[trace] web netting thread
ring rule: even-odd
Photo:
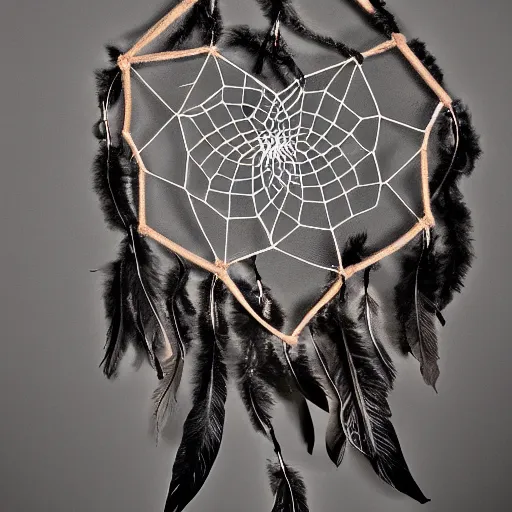
[[[148,168],[147,173],[186,192],[199,226],[216,259],[231,263],[272,249],[280,251],[308,264],[329,270],[344,268],[336,232],[348,221],[377,208],[384,187],[388,188],[418,221],[418,215],[394,187],[391,181],[420,154],[421,147],[400,168],[383,178],[376,153],[383,120],[399,125],[403,128],[424,134],[426,129],[418,128],[383,115],[361,65],[351,59],[307,75],[305,88],[296,81],[278,93],[222,55],[211,53],[207,56],[194,82],[181,86],[190,88],[179,109],[173,109],[134,68],[135,74],[170,112],[170,117],[139,150],[140,155],[173,122],[178,122],[187,154],[187,160],[183,183],[162,176]],[[283,242],[301,227],[330,232],[338,261],[337,265],[328,268],[282,248]],[[257,220],[263,229],[266,237],[264,246],[255,251],[230,259],[230,223]],[[219,250],[209,237],[194,202],[200,202],[226,222],[223,250]],[[212,94],[195,104],[207,67],[216,71],[221,84]],[[359,101],[359,109],[350,102],[355,84],[364,101]]]

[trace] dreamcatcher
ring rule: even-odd
[[[314,446],[314,432],[308,402],[329,413],[325,442],[329,458],[339,467],[348,443],[368,458],[380,479],[422,503],[428,501],[410,474],[390,419],[387,397],[395,379],[394,367],[385,345],[379,305],[369,279],[381,260],[400,251],[400,273],[395,293],[399,345],[418,360],[424,380],[434,388],[439,375],[436,323],[445,324],[441,313],[460,289],[472,259],[470,215],[458,187],[460,177],[471,173],[481,150],[465,106],[445,93],[442,73],[421,41],[407,42],[381,0],[356,0],[367,20],[386,40],[362,53],[306,27],[289,0],[257,0],[268,21],[268,30],[256,31],[244,26],[224,30],[216,0],[182,0],[127,51],[108,49],[114,66],[97,74],[102,117],[95,129],[101,148],[95,164],[95,185],[110,226],[124,233],[118,259],[108,267],[104,302],[110,323],[102,367],[108,378],[115,377],[120,360],[130,344],[153,366],[160,381],[154,395],[154,422],[158,434],[176,400],[186,354],[196,356],[192,403],[175,461],[165,511],[182,511],[200,490],[214,464],[221,444],[228,379],[234,380],[254,428],[272,443],[276,457],[268,466],[275,511],[308,510],[303,480],[285,460],[272,424],[272,408],[276,396],[296,404],[300,429],[310,454]],[[285,315],[258,271],[257,258],[271,250],[330,275],[328,283],[296,327],[285,332]],[[366,64],[394,51],[435,100],[426,105],[422,127],[395,117],[381,106]],[[176,243],[178,216],[165,223],[172,233],[167,237],[162,222],[150,218],[152,190],[166,191],[165,202],[181,194],[189,208],[188,226],[207,242],[205,257],[191,247],[193,238]],[[369,242],[364,220],[381,207],[385,197],[394,197],[411,223],[376,248]],[[283,39],[285,30],[334,51],[338,61],[304,74]],[[394,167],[381,159],[385,131],[400,129],[399,141],[410,135],[414,148]],[[194,299],[189,280],[191,267],[207,272]],[[403,176],[420,191],[416,201],[405,195],[399,185]],[[171,268],[164,271],[155,247],[169,249]],[[379,226],[385,220],[381,213],[370,224]],[[115,127],[115,113],[120,113],[122,126]],[[192,73],[192,81],[182,80],[186,69]],[[240,51],[250,55],[240,63]],[[160,154],[150,153],[160,143]],[[158,72],[166,78],[158,83]]]

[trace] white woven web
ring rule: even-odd
[[[417,220],[417,215],[392,184],[392,180],[420,154],[420,149],[402,166],[383,178],[376,154],[382,120],[399,125],[404,129],[424,133],[425,129],[415,127],[382,115],[370,85],[361,66],[352,59],[307,75],[304,89],[297,81],[278,93],[221,55],[208,54],[195,80],[183,86],[189,88],[185,100],[174,110],[134,68],[135,74],[170,112],[170,117],[139,150],[141,155],[171,123],[177,123],[186,149],[187,161],[183,180],[172,180],[149,169],[147,173],[185,191],[200,228],[216,259],[231,262],[273,249],[283,252],[305,263],[329,270],[342,267],[341,251],[338,242],[338,230],[351,219],[369,212],[378,206],[383,189],[387,187]],[[300,228],[330,232],[338,261],[330,267],[325,267],[300,254],[288,252],[282,244]],[[247,230],[254,229],[254,221],[262,228],[264,239],[257,248],[245,253],[236,247],[240,226],[246,223]],[[221,233],[223,244],[215,243],[205,226],[204,210],[222,220],[226,229]],[[213,93],[203,94],[212,82],[212,68],[219,78]],[[360,100],[357,108],[353,100],[355,86]]]

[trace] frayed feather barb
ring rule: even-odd
[[[226,346],[226,321],[224,315],[225,289],[215,276],[207,278],[201,288],[202,304],[199,319],[199,351],[193,393],[193,406],[184,424],[182,440],[178,449],[172,472],[172,478],[164,512],[181,512],[197,494],[204,484],[213,466],[220,448],[223,434],[227,393],[227,369],[224,360],[224,354]]]

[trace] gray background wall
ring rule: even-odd
[[[168,438],[157,447],[149,434],[149,399],[154,383],[153,373],[144,369],[135,374],[127,364],[120,379],[108,384],[99,370],[105,328],[98,276],[87,271],[111,259],[117,240],[105,228],[90,186],[89,167],[97,145],[89,134],[97,115],[91,70],[102,65],[102,43],[148,20],[163,3],[158,0],[142,2],[135,0],[3,0],[0,19],[1,75],[2,240],[0,398],[0,510],[8,512],[53,512],[160,511],[165,500],[174,450],[185,410],[181,410]],[[451,89],[471,103],[475,124],[483,135],[484,157],[475,176],[463,186],[474,215],[477,260],[469,276],[465,293],[450,307],[442,345],[442,378],[437,396],[420,382],[414,362],[399,361],[399,379],[391,400],[395,424],[415,476],[432,502],[422,508],[431,511],[496,511],[509,509],[511,454],[510,368],[512,361],[510,342],[510,205],[510,68],[508,60],[510,3],[497,0],[389,0],[389,4],[409,33],[426,41],[447,73]],[[236,399],[229,406],[223,449],[208,484],[190,507],[190,511],[262,511],[272,507],[262,463],[266,444],[254,436]],[[311,510],[356,512],[373,510],[403,512],[419,510],[421,506],[386,489],[355,456],[335,472],[324,456],[320,438],[316,455],[310,460],[289,449],[308,482]]]

